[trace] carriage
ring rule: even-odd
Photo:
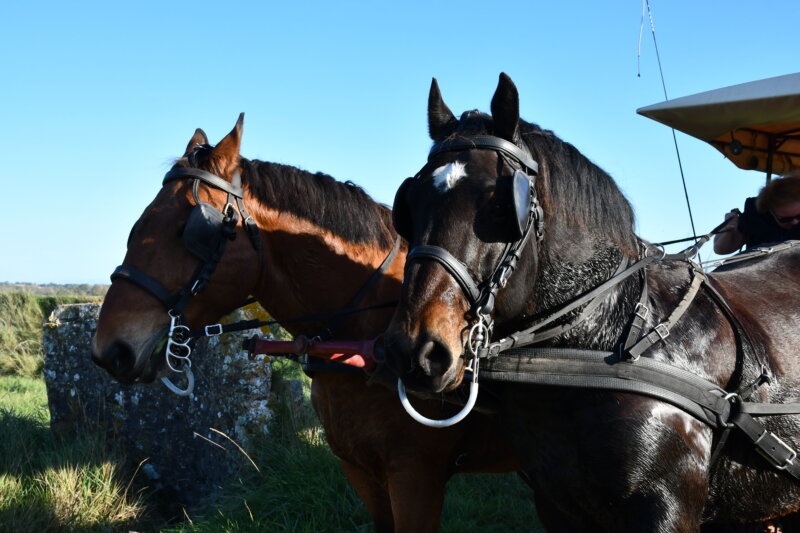
[[[378,359],[394,372],[401,401],[389,387],[369,386],[363,374],[314,374],[314,406],[353,486],[368,506],[379,531],[435,531],[446,481],[456,471],[520,471],[532,487],[543,524],[575,531],[694,531],[703,522],[760,519],[796,511],[800,505],[799,414],[800,369],[796,361],[800,248],[792,244],[710,275],[691,260],[698,244],[679,254],[667,254],[632,234],[632,211],[611,178],[550,132],[520,119],[517,89],[503,74],[492,102],[492,116],[470,111],[457,119],[445,104],[435,80],[429,98],[429,129],[435,144],[420,172],[400,185],[392,214],[345,185],[280,165],[240,158],[242,117],[230,134],[213,148],[199,129],[164,182],[164,187],[132,231],[126,263],[117,270],[98,324],[95,360],[122,382],[152,381],[170,369],[190,375],[191,335],[223,333],[222,326],[204,327],[254,294],[279,319],[300,316],[288,328],[297,335],[371,339],[386,331],[381,342],[357,345],[306,343],[301,349],[345,353],[336,359]],[[798,75],[743,87],[752,97],[737,105],[729,90],[667,102],[638,111],[710,142],[741,167],[781,173],[797,163]],[[694,130],[699,107],[720,115],[720,108],[747,120]],[[330,202],[347,203],[359,216],[353,220],[330,219]],[[478,378],[496,400],[469,414],[478,401]],[[330,309],[357,307],[358,313],[331,316]],[[331,288],[327,275],[334,271],[343,282]],[[409,402],[406,386],[426,399]],[[397,309],[381,305],[399,294]],[[255,351],[279,349],[253,341]],[[425,425],[408,419],[400,403]],[[758,290],[782,296],[765,299]],[[466,399],[460,384],[470,382]],[[297,203],[287,190],[304,196]],[[774,88],[795,87],[778,95]]]

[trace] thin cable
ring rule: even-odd
[[[642,0],[642,10],[640,22],[640,27],[638,39],[637,44],[637,77],[641,77],[640,59],[641,55],[641,48],[643,29],[645,13],[645,0]]]
[[[672,134],[682,182],[692,231],[692,235],[697,236],[694,223],[692,210],[691,206],[680,154],[676,136],[675,129],[672,127]],[[652,12],[649,0],[642,0],[646,3],[654,44],[665,100],[669,100],[668,96],[658,47],[656,37]]]

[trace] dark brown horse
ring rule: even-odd
[[[639,368],[668,364],[683,376],[700,378],[715,401],[794,402],[800,395],[800,246],[709,275],[682,316],[674,314],[700,272],[689,261],[655,261],[589,300],[580,298],[654,251],[636,238],[631,206],[608,175],[551,132],[519,119],[518,90],[503,74],[491,104],[492,116],[470,110],[457,119],[444,103],[434,79],[429,100],[429,130],[435,145],[420,173],[400,186],[394,208],[397,226],[411,246],[400,304],[386,335],[388,360],[410,390],[450,391],[464,379],[465,361],[479,354],[487,365],[502,363],[505,353],[493,360],[492,347],[514,345],[513,334],[547,322],[548,328],[538,345],[560,355],[590,349],[610,354],[594,367],[634,372],[640,354]],[[745,522],[785,514],[800,507],[800,482],[770,465],[737,427],[725,434],[673,404],[648,395],[608,389],[596,379],[590,389],[579,387],[570,372],[590,380],[578,367],[589,362],[586,355],[563,355],[570,368],[550,371],[553,385],[505,382],[500,385],[503,418],[525,472],[531,477],[541,522],[552,531],[697,531],[703,522]],[[794,451],[800,446],[800,416],[775,416],[759,420]],[[655,344],[635,357],[623,352],[635,312],[645,317],[640,331],[651,334]],[[519,355],[519,367],[537,364],[538,351],[528,360]],[[659,324],[677,315],[669,330]],[[788,451],[785,466],[798,460]],[[720,443],[720,455],[712,462],[712,454]]]
[[[314,315],[343,309],[393,248],[396,238],[388,208],[374,202],[359,188],[322,174],[312,174],[290,166],[244,159],[239,155],[242,127],[241,116],[234,129],[213,148],[201,129],[191,138],[184,156],[176,162],[159,193],[132,228],[124,267],[119,268],[103,304],[94,345],[94,360],[122,383],[149,382],[165,373],[164,337],[171,320],[162,303],[175,295],[183,294],[182,315],[185,323],[194,328],[213,323],[253,295],[277,318]],[[312,401],[334,453],[341,459],[346,475],[370,511],[377,531],[437,531],[446,481],[456,472],[506,472],[518,469],[502,430],[494,419],[474,413],[463,425],[442,431],[426,428],[411,420],[400,408],[394,392],[380,386],[368,386],[366,375],[317,372],[312,381]],[[342,339],[371,339],[383,332],[393,312],[389,307],[344,317],[335,333]],[[359,304],[367,306],[397,300],[401,282],[406,247]],[[244,207],[259,228],[253,242],[241,225],[212,224],[214,207],[227,217],[236,216],[235,186],[237,172],[241,177]],[[293,334],[321,335],[330,323],[317,321],[286,326]],[[439,401],[417,402],[430,416],[447,416],[455,409]],[[216,268],[209,277],[199,256],[218,254]],[[210,204],[200,221],[186,221],[198,212],[197,202]],[[237,237],[220,241],[218,233],[223,225]],[[191,287],[200,278],[207,288],[192,297]],[[193,193],[194,176],[203,178]],[[211,173],[225,182],[216,181],[203,172]],[[145,287],[159,284],[163,290]]]

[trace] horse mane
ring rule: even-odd
[[[521,120],[521,136],[546,176],[543,185],[545,189],[541,199],[545,209],[555,220],[571,220],[580,229],[603,233],[626,254],[633,256],[637,254],[637,239],[634,231],[635,216],[631,205],[611,176],[591,161],[570,143],[562,140],[551,131]]]
[[[535,124],[519,120],[521,139],[540,166],[540,173],[544,179],[537,180],[540,190],[540,202],[551,220],[563,221],[568,219],[581,230],[603,234],[627,255],[634,257],[637,253],[637,240],[634,230],[635,218],[632,207],[611,176],[591,161],[570,143],[562,140],[550,130],[546,130]],[[494,135],[494,121],[492,117],[476,110],[464,112],[448,138],[453,138],[484,134]]]
[[[375,201],[360,187],[349,181],[341,182],[322,172],[312,173],[289,165],[255,160],[243,160],[242,165],[245,170],[242,177],[243,184],[249,187],[251,194],[260,202],[272,208],[303,218],[351,242],[358,243],[374,243],[386,248],[393,244],[395,237],[389,208]]]

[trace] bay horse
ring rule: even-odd
[[[691,414],[676,405],[684,400],[638,393],[624,373],[658,367],[699,385],[725,412],[745,414],[745,400],[792,404],[800,395],[800,246],[706,274],[688,260],[658,260],[664,256],[635,235],[633,209],[609,175],[552,132],[520,119],[518,91],[508,76],[502,73],[491,103],[491,115],[470,110],[457,119],[444,102],[435,78],[429,96],[428,123],[434,146],[422,170],[399,187],[393,210],[397,228],[410,245],[400,302],[386,334],[387,360],[409,390],[436,392],[451,390],[484,365],[503,382],[496,383],[503,419],[525,473],[530,478],[539,517],[547,530],[609,532],[698,531],[702,523],[758,521],[800,509],[800,483],[786,471],[797,472],[800,420],[796,415],[761,418],[772,451],[784,454],[784,461],[771,465],[738,428],[728,430],[733,414],[712,430],[713,417],[699,408]],[[566,366],[553,368],[546,377],[516,374],[513,369],[548,364],[557,357]],[[496,352],[527,337],[530,353]],[[578,367],[591,364],[593,369],[618,373],[600,378]]]
[[[341,183],[322,173],[313,174],[291,166],[242,158],[239,153],[243,123],[243,114],[232,131],[213,148],[200,128],[191,137],[183,157],[177,160],[157,195],[132,228],[123,265],[116,270],[101,310],[93,348],[93,359],[121,383],[150,382],[167,372],[164,343],[174,309],[180,308],[184,326],[195,328],[214,323],[253,295],[276,319],[324,314],[344,308],[395,246],[396,238],[388,208],[373,201],[363,190],[349,182]],[[340,458],[346,476],[368,508],[377,532],[414,532],[438,530],[446,482],[455,472],[511,472],[518,467],[496,418],[474,413],[462,426],[439,432],[420,425],[406,416],[387,387],[368,385],[369,375],[315,371],[312,382],[312,401],[333,453]],[[343,317],[335,334],[344,339],[372,339],[384,331],[393,311],[386,307]],[[359,304],[365,307],[396,301],[399,294],[406,244]],[[285,325],[292,334],[314,337],[332,324],[316,318]],[[444,416],[454,408],[439,401],[419,402],[432,415]],[[244,224],[236,224],[236,205],[242,209],[241,219],[254,223],[257,229],[250,235]],[[209,271],[206,257],[215,255],[216,265]]]

